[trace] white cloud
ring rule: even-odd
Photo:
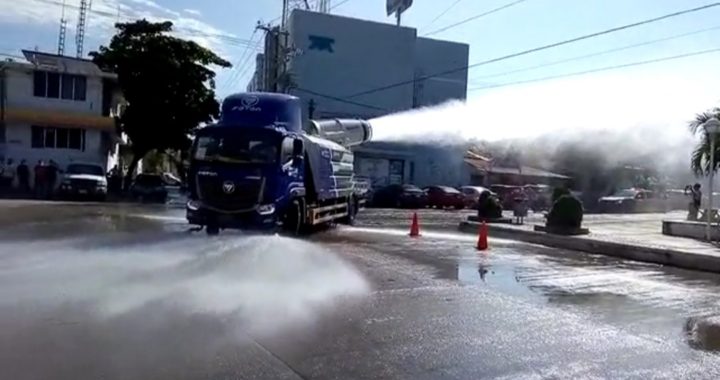
[[[199,16],[203,16],[202,15],[201,11],[200,11],[196,9],[183,9],[183,11],[194,16],[201,17]]]
[[[235,37],[234,35],[217,28],[210,24],[193,17],[163,6],[152,0],[97,0],[92,3],[86,35],[91,36],[104,42],[114,33],[114,22],[125,22],[143,18],[153,21],[172,21],[178,36],[193,40],[203,46],[211,49],[226,58],[232,58],[232,52],[227,49],[228,41],[223,41],[223,37]],[[0,0],[0,23],[45,26],[58,26],[63,12],[63,5],[62,0]],[[74,2],[68,2],[65,7],[65,17],[68,21],[68,27],[70,31],[74,30],[78,12],[78,5]],[[72,38],[73,32],[67,37]]]

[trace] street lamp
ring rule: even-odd
[[[710,161],[709,184],[708,205],[706,213],[707,222],[706,225],[706,239],[711,241],[711,227],[712,217],[713,195],[713,184],[715,160],[715,139],[718,133],[720,133],[720,121],[716,118],[713,117],[706,121],[703,126],[710,142]]]

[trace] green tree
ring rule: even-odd
[[[696,135],[700,135],[701,139],[691,155],[691,168],[696,175],[706,175],[710,173],[710,159],[711,155],[710,150],[710,141],[709,137],[705,131],[703,125],[712,117],[720,119],[720,108],[717,107],[712,110],[697,114],[693,120],[689,122],[688,126],[691,132]],[[711,169],[715,172],[720,165],[718,153],[720,142],[715,135],[715,153],[713,151],[715,167]]]
[[[230,63],[195,42],[171,36],[172,22],[153,23],[143,19],[133,22],[116,24],[117,33],[113,37],[108,46],[101,46],[98,51],[89,53],[93,60],[101,69],[117,73],[120,87],[128,104],[118,121],[120,130],[126,133],[130,140],[133,156],[126,180],[129,183],[138,161],[151,151],[185,150],[189,147],[191,134],[203,123],[210,122],[219,115],[219,105],[215,97],[215,73],[209,66],[230,67]]]

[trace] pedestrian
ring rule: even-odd
[[[11,193],[13,189],[13,186],[16,174],[16,170],[14,162],[11,158],[8,158],[4,167],[2,174],[0,174],[3,190],[7,193]]]
[[[528,198],[524,192],[520,192],[515,194],[513,206],[513,213],[516,220],[516,224],[520,225],[524,224],[524,218],[527,217],[529,208],[528,202]]]
[[[56,162],[52,160],[50,160],[46,168],[46,176],[47,180],[45,198],[48,199],[52,198],[56,185],[58,177],[60,170]]]
[[[30,192],[30,173],[29,168],[27,165],[26,160],[22,159],[16,170],[16,174],[18,181],[18,189],[22,194],[26,194]]]
[[[701,186],[698,182],[691,187],[690,185],[686,186],[685,191],[686,196],[689,192],[691,196],[691,199],[688,205],[688,213],[687,220],[692,221],[698,221],[698,214],[700,209],[702,197]]]
[[[38,161],[34,168],[34,190],[36,197],[40,198],[43,196],[46,179],[46,175],[45,165],[42,160],[38,160]]]

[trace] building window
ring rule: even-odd
[[[85,101],[86,99],[87,82],[86,77],[82,76],[74,76],[74,100],[79,101]]]
[[[34,88],[33,92],[36,97],[56,98],[68,100],[82,101],[86,101],[87,85],[87,79],[85,76],[42,71],[34,71]]]
[[[39,97],[45,97],[47,92],[47,83],[46,79],[47,77],[46,72],[42,71],[34,71],[34,96]]]
[[[73,100],[74,85],[75,79],[74,81],[74,76],[70,75],[62,75],[62,99]]]
[[[45,97],[52,98],[59,98],[60,92],[60,74],[48,72],[47,75],[47,96]]]
[[[32,139],[31,146],[33,148],[43,148],[44,146],[44,128],[36,126],[32,126],[32,136],[31,141]]]
[[[50,127],[32,126],[32,140],[31,144],[32,148],[61,149],[70,149],[84,151],[85,149],[85,142],[86,132],[84,129],[70,128],[60,128]]]
[[[58,128],[56,132],[56,143],[55,147],[59,149],[65,149],[69,148],[68,142],[69,140],[69,130],[65,128]]]

